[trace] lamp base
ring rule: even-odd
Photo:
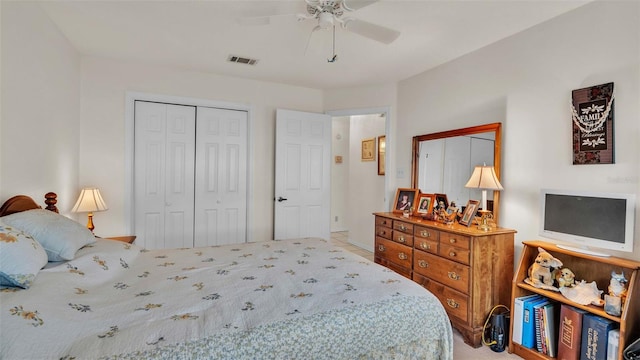
[[[88,212],[88,217],[87,228],[93,233],[94,228],[95,229],[92,218],[93,218],[93,214],[90,212],[89,214]]]
[[[489,224],[489,219],[491,216],[492,211],[486,210],[478,210],[481,216],[480,222],[478,225],[477,229],[484,231],[489,231],[491,230],[491,226]]]

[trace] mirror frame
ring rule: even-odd
[[[412,188],[418,189],[418,155],[420,141],[439,139],[458,136],[465,136],[488,132],[495,132],[494,151],[494,167],[497,178],[500,180],[501,168],[501,145],[502,123],[491,123],[482,125],[475,126],[451,130],[428,134],[418,135],[413,137],[412,146]],[[496,224],[498,224],[499,209],[500,191],[494,191],[493,196],[494,205],[493,206],[493,214]]]

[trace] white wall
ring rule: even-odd
[[[1,26],[2,38],[1,82],[2,94],[0,149],[0,202],[15,194],[27,194],[43,205],[45,193],[51,191],[58,193],[60,200],[58,205],[62,213],[68,213],[76,200],[78,179],[80,62],[80,56],[35,2],[13,2],[1,1],[0,5],[2,10]]]
[[[342,117],[334,117],[332,120],[332,140],[331,177],[331,230],[332,232],[349,230],[349,214],[348,210],[349,196],[349,176],[350,154],[349,150],[350,138],[350,117],[346,116]],[[335,163],[336,156],[342,156],[342,163]]]
[[[275,141],[275,110],[281,108],[322,113],[322,94],[320,90],[264,82],[143,64],[128,63],[100,58],[85,57],[82,64],[80,186],[99,186],[110,209],[106,212],[94,214],[98,234],[102,236],[123,234],[127,220],[124,209],[126,172],[125,165],[125,106],[125,92],[130,91],[193,98],[250,105],[250,133],[250,166],[253,176],[250,186],[253,196],[248,207],[252,221],[253,241],[273,239],[274,163]]]
[[[385,177],[377,175],[377,154],[376,161],[361,161],[361,142],[365,139],[375,138],[377,144],[377,137],[385,134],[385,118],[376,113],[372,115],[356,115],[350,117],[350,159],[347,210],[349,214],[349,242],[370,251],[374,250],[374,242],[372,212],[384,211],[384,193]],[[360,224],[371,223],[371,229],[363,229]]]
[[[398,115],[396,123],[398,142],[405,142],[415,135],[497,121],[503,122],[502,173],[501,182],[505,189],[501,195],[500,226],[517,229],[516,244],[520,250],[519,241],[538,238],[539,191],[542,187],[635,193],[640,200],[640,120],[640,2],[593,2],[592,3],[453,61],[399,83],[398,88]],[[570,102],[572,90],[611,81],[615,82],[615,127],[616,165],[572,165],[572,146]],[[635,253],[611,253],[628,258],[640,259],[640,211],[636,209]],[[399,168],[410,168],[411,151],[409,147],[398,147],[396,160]],[[408,178],[398,184],[408,186],[410,182]]]

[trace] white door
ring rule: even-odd
[[[247,112],[205,107],[197,107],[195,209],[195,239],[194,246],[210,246],[246,242],[247,184]]]
[[[309,237],[330,238],[330,177],[331,135],[331,119],[329,115],[278,109],[276,120],[276,156],[274,239],[285,239]]]
[[[138,241],[144,248],[172,248],[193,246],[194,196],[195,115],[195,107],[148,102],[135,101],[135,112],[134,185],[135,229]]]

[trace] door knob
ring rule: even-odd
[[[277,201],[279,202],[286,201],[287,199],[280,196],[281,197],[278,197]]]

